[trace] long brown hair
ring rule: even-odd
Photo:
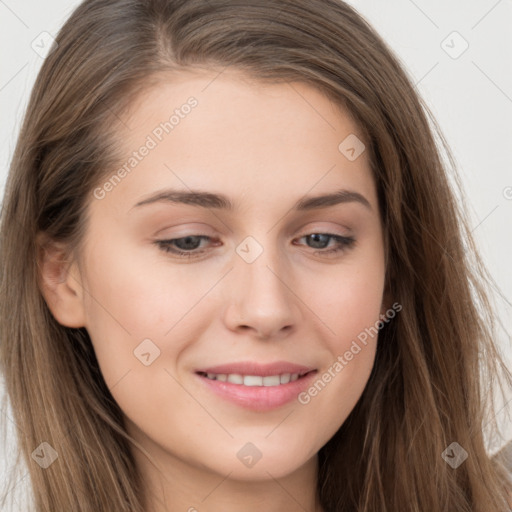
[[[103,380],[86,330],[63,327],[51,315],[38,286],[38,233],[68,245],[70,254],[79,253],[92,192],[119,163],[115,131],[131,101],[153,80],[178,70],[201,66],[221,71],[228,66],[264,82],[300,81],[308,83],[351,112],[361,128],[370,155],[388,246],[386,294],[403,307],[399,315],[381,330],[374,368],[361,399],[340,429],[319,453],[318,495],[325,511],[419,511],[496,512],[505,510],[508,481],[504,467],[490,459],[486,449],[484,425],[494,418],[486,408],[498,375],[509,376],[494,342],[494,319],[484,286],[487,276],[478,257],[463,210],[451,188],[447,169],[454,166],[433,118],[391,50],[355,10],[338,0],[85,0],[56,36],[57,46],[44,63],[35,84],[10,169],[1,218],[0,359],[17,430],[20,448],[30,473],[36,511],[144,511],[144,487],[133,460],[131,439],[125,433],[122,414]],[[58,452],[58,459],[44,471],[30,457],[41,442],[47,442]],[[454,440],[468,453],[468,458],[454,470],[441,455]]]

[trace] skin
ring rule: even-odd
[[[264,363],[283,360],[316,368],[321,377],[364,329],[374,325],[387,308],[383,303],[385,256],[382,226],[367,151],[351,162],[337,148],[349,134],[362,135],[352,119],[317,90],[303,83],[264,85],[234,71],[217,72],[201,70],[162,80],[134,103],[117,129],[125,162],[153,130],[192,95],[199,103],[128,175],[101,199],[91,196],[88,225],[82,254],[64,268],[57,243],[48,251],[41,267],[45,283],[43,293],[58,322],[71,327],[87,327],[105,380],[126,418],[127,430],[140,446],[133,451],[148,486],[147,511],[311,511],[321,511],[316,495],[317,452],[341,426],[363,392],[373,365],[377,340],[376,336],[305,406],[296,400],[265,413],[240,407],[210,392],[193,372],[199,367],[249,360]],[[193,189],[225,194],[234,204],[234,211],[160,202],[134,208],[135,204],[166,188]],[[310,211],[293,211],[293,205],[300,198],[334,192],[337,188],[356,191],[370,203],[348,202]],[[179,258],[159,248],[155,242],[189,235],[206,235],[217,242],[202,239],[199,258]],[[320,250],[307,234],[326,233],[353,237],[356,243],[335,253],[326,254],[337,242],[329,238]],[[256,239],[264,251],[250,264],[236,253],[236,248],[248,235]],[[146,367],[133,354],[144,338],[157,345],[161,355]],[[236,453],[249,441],[263,454],[251,469],[242,464]]]

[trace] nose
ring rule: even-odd
[[[264,249],[262,254],[250,264],[235,254],[235,267],[228,285],[227,296],[228,307],[225,311],[225,324],[230,330],[242,333],[249,333],[261,339],[280,338],[287,336],[296,326],[300,312],[297,303],[297,296],[294,292],[290,276],[289,267],[280,257],[275,250]]]

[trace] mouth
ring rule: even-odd
[[[270,387],[284,385],[302,378],[310,373],[309,371],[302,373],[286,373],[266,376],[258,375],[244,375],[237,373],[232,373],[228,374],[224,373],[196,372],[201,376],[211,380],[215,380],[223,382],[228,382],[232,384],[241,385],[251,387]]]
[[[248,409],[261,412],[275,409],[291,402],[305,389],[310,385],[313,376],[317,373],[317,369],[285,362],[280,362],[263,365],[251,362],[244,362],[199,369],[195,373],[204,387],[214,394],[235,405]]]

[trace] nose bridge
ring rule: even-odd
[[[232,328],[243,325],[254,329],[263,335],[268,336],[295,322],[293,315],[294,310],[293,295],[290,291],[287,282],[290,272],[286,271],[286,262],[271,234],[267,236],[261,235],[258,240],[252,236],[248,236],[237,246],[234,273],[235,284],[229,293],[230,306],[231,310]]]
[[[268,300],[274,300],[286,294],[282,280],[278,278],[281,268],[283,268],[282,261],[283,257],[280,253],[276,243],[270,235],[264,237],[260,235],[259,240],[252,236],[246,237],[237,247],[236,251],[238,256],[236,264],[236,268],[238,276],[247,286],[247,292],[251,292],[252,297],[262,293],[268,296]]]

